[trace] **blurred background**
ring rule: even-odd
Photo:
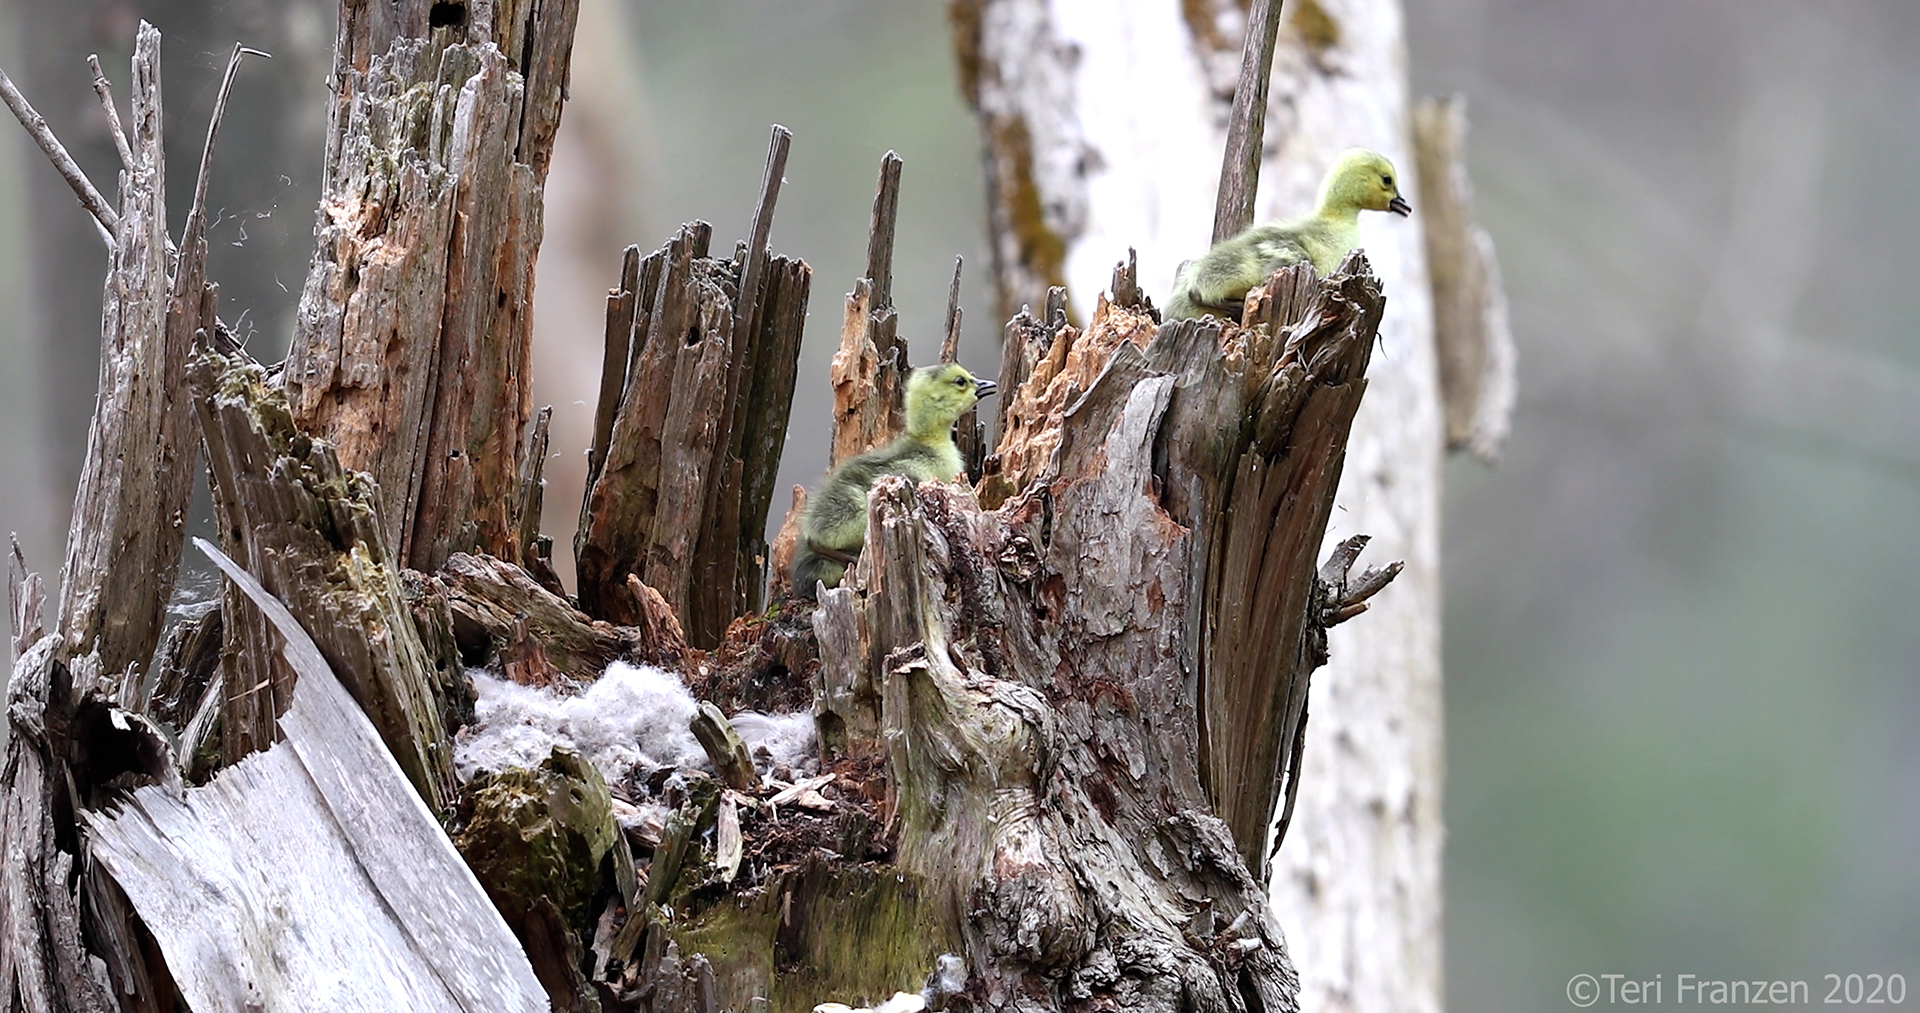
[[[1920,184],[1920,10],[1908,0],[1609,0],[1406,0],[1413,91],[1468,96],[1479,216],[1499,244],[1521,357],[1521,397],[1504,462],[1449,464],[1445,542],[1448,798],[1446,953],[1452,1009],[1560,1009],[1572,973],[1809,979],[1818,1002],[1826,973],[1902,973],[1920,990],[1920,487]],[[877,161],[891,147],[905,157],[895,296],[915,361],[933,357],[954,255],[966,257],[964,362],[989,370],[997,363],[976,129],[958,94],[939,0],[717,0],[670,4],[585,0],[569,106],[550,183],[537,324],[539,400],[557,408],[545,526],[564,545],[577,504],[606,292],[625,244],[654,248],[684,219],[711,220],[719,250],[745,233],[772,121],[796,131],[772,245],[814,265],[814,296],[782,487],[820,478],[841,298],[860,269]],[[0,61],[104,188],[116,164],[83,59],[97,50],[122,98],[134,24],[143,16],[164,30],[171,217],[177,232],[217,78],[235,39],[276,54],[243,67],[213,175],[210,275],[222,283],[222,312],[264,360],[283,354],[310,248],[333,3],[317,0],[3,0]],[[102,251],[82,212],[21,130],[0,122],[0,528],[16,531],[34,568],[56,572],[95,384]]]

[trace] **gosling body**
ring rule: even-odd
[[[1393,164],[1381,154],[1363,149],[1351,149],[1339,156],[1323,180],[1315,212],[1305,217],[1276,224],[1256,225],[1213,246],[1204,256],[1181,267],[1165,310],[1166,319],[1184,319],[1208,315],[1238,319],[1245,294],[1281,267],[1308,261],[1320,276],[1329,275],[1357,244],[1359,212],[1374,209],[1404,216],[1411,213],[1411,206],[1401,197]]]
[[[951,431],[960,414],[997,389],[994,381],[977,379],[955,363],[918,368],[909,376],[906,393],[907,431],[888,445],[856,456],[835,469],[809,501],[800,523],[800,534],[791,566],[793,594],[810,599],[816,595],[816,583],[835,588],[864,545],[868,493],[883,476],[902,476],[916,482],[932,480],[951,482],[964,475],[964,463]]]

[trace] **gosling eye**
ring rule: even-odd
[[[953,381],[954,385],[957,386],[963,387],[968,385],[968,380],[963,377],[955,377]]]
[[[1382,175],[1381,180],[1383,185],[1390,188],[1394,185],[1392,177],[1388,175]]]

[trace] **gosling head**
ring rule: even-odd
[[[905,398],[908,433],[923,440],[946,436],[960,415],[982,398],[995,392],[997,385],[993,380],[975,378],[958,364],[947,363],[915,369],[908,377]]]
[[[1400,216],[1411,215],[1412,208],[1398,190],[1398,177],[1392,164],[1385,156],[1369,150],[1356,148],[1343,152],[1335,161],[1325,177],[1320,194],[1321,210],[1352,215],[1361,210],[1387,211]]]

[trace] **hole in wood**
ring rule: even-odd
[[[693,327],[688,330],[685,342],[685,346],[690,347],[695,346],[700,342],[701,338],[700,332],[698,327]]]
[[[460,27],[466,24],[467,10],[465,2],[446,2],[434,2],[429,11],[429,28]]]

